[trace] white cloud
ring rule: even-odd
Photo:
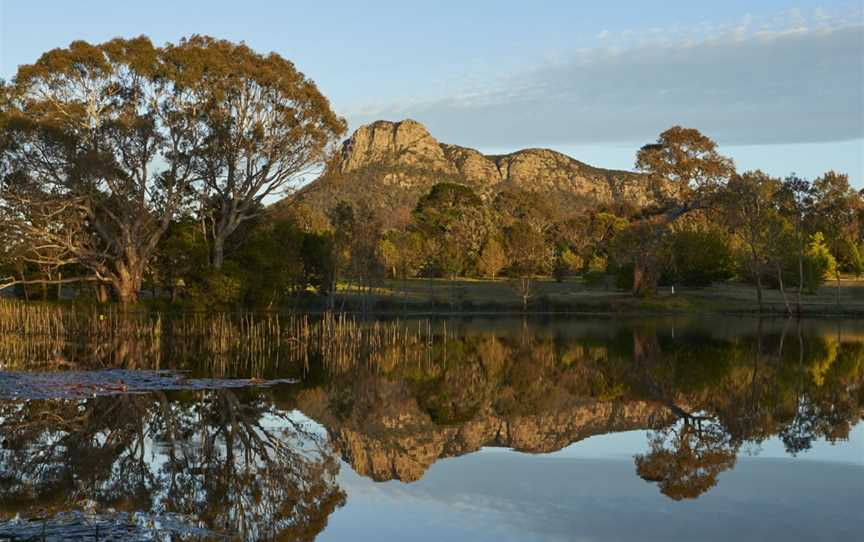
[[[467,88],[436,99],[424,99],[369,108],[348,115],[353,126],[375,119],[411,117],[426,123],[441,140],[478,146],[498,147],[587,142],[646,141],[673,124],[691,125],[727,144],[774,143],[845,140],[864,137],[864,27],[861,11],[839,14],[816,11],[810,21],[794,8],[770,18],[758,19],[748,15],[729,25],[704,24],[691,28],[653,29],[612,33],[604,30],[599,34],[597,47],[578,51],[526,71],[476,83]]]

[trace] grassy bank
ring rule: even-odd
[[[533,281],[527,307],[528,312],[585,313],[633,313],[637,314],[694,313],[749,314],[759,312],[755,287],[741,283],[722,283],[703,288],[676,287],[673,294],[672,287],[663,287],[652,297],[638,298],[624,291],[589,285],[577,278],[559,282],[547,279]],[[518,289],[509,280],[439,279],[410,279],[406,281],[389,280],[367,292],[362,293],[344,284],[340,289],[336,304],[348,310],[365,307],[374,312],[498,312],[523,312],[523,301]],[[838,289],[835,282],[827,283],[815,294],[804,293],[801,298],[802,314],[814,315],[864,316],[864,280],[849,276],[841,278],[838,304]],[[780,290],[767,289],[763,291],[765,312],[777,314],[788,313]],[[787,290],[787,300],[794,312],[796,308],[796,292]]]
[[[589,284],[578,278],[557,281],[546,278],[532,280],[526,310],[518,286],[508,279],[443,279],[414,278],[405,281],[385,280],[370,288],[360,288],[350,283],[340,283],[331,306],[329,300],[311,291],[288,299],[284,305],[263,310],[250,307],[241,308],[243,312],[292,313],[361,312],[385,315],[391,314],[510,313],[628,314],[641,315],[664,314],[757,314],[759,310],[754,286],[742,283],[728,282],[703,288],[663,287],[652,297],[635,297],[628,292]],[[202,333],[202,328],[212,325],[210,317],[202,320],[200,315],[218,311],[238,313],[239,307],[219,306],[183,299],[174,305],[166,298],[150,298],[144,295],[144,300],[130,310],[137,318],[108,318],[108,324],[99,320],[98,314],[112,315],[121,312],[117,305],[102,306],[82,301],[66,301],[59,303],[29,303],[6,301],[5,315],[0,315],[0,333],[6,327],[24,331],[33,324],[86,334],[104,333],[106,326],[132,324],[133,333],[152,333],[154,314],[199,314],[194,318],[190,316],[183,333]],[[864,317],[864,279],[844,275],[838,288],[835,282],[828,282],[814,294],[804,293],[801,298],[801,313],[810,316]],[[787,315],[786,303],[778,289],[764,289],[764,314]],[[76,313],[92,313],[89,318],[72,322],[61,319],[51,307],[75,308]],[[796,292],[792,286],[786,296],[792,311],[796,312]],[[25,304],[29,307],[27,314],[17,313]]]

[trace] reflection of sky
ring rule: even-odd
[[[571,445],[550,455],[563,458],[591,458],[626,459],[647,451],[647,431],[630,431],[593,437]],[[849,441],[832,444],[820,439],[814,442],[811,449],[797,455],[796,460],[854,463],[864,467],[864,424],[858,424],[851,430]],[[744,445],[739,453],[739,457],[750,455],[759,458],[786,458],[790,457],[783,447],[783,443],[777,438],[772,438],[758,445]]]
[[[833,445],[821,441],[795,459],[789,458],[777,438],[763,444],[757,455],[740,454],[736,467],[721,474],[717,485],[697,500],[675,502],[661,495],[655,484],[645,482],[636,475],[632,455],[647,451],[646,433],[637,431],[593,437],[552,454],[534,455],[490,448],[466,456],[442,460],[433,465],[420,481],[408,484],[397,481],[377,483],[357,475],[344,465],[339,482],[348,495],[347,505],[332,515],[327,529],[318,540],[466,540],[479,541],[586,540],[834,540],[855,538],[864,517],[860,505],[864,494],[864,427],[860,423],[853,431],[849,441]]]

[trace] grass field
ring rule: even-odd
[[[532,291],[528,303],[528,312],[599,312],[610,313],[627,312],[650,313],[686,312],[709,313],[750,313],[758,311],[755,287],[741,283],[723,283],[704,288],[676,287],[673,294],[671,287],[661,287],[655,296],[644,298],[633,297],[629,292],[588,285],[579,278],[558,282],[548,279],[532,280]],[[387,280],[366,295],[367,305],[374,310],[388,310],[482,312],[522,312],[522,298],[516,286],[508,279],[490,280],[466,279],[410,279],[406,281]],[[846,276],[841,278],[838,301],[836,282],[828,282],[815,294],[804,293],[801,300],[802,312],[808,314],[864,315],[864,279]],[[786,313],[786,308],[779,290],[764,289],[765,311],[775,313]],[[361,296],[347,285],[343,285],[339,294],[349,305],[356,305]],[[796,305],[796,293],[793,287],[786,295],[794,312]]]

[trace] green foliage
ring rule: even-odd
[[[190,217],[182,217],[170,224],[168,230],[161,240],[157,248],[154,260],[150,267],[153,280],[167,290],[173,289],[179,283],[189,286],[202,283],[208,267],[209,253],[206,239],[199,224]]]
[[[477,263],[478,272],[483,276],[494,278],[507,264],[507,255],[502,245],[495,238],[490,238],[484,246]]]
[[[538,231],[528,222],[520,221],[515,223],[505,230],[508,256],[511,263],[510,271],[513,276],[528,276],[538,274],[548,274],[551,270],[554,257],[554,249],[542,233]]]
[[[382,262],[394,278],[406,278],[414,276],[418,273],[425,258],[424,243],[421,235],[413,231],[390,230],[385,234],[379,245],[379,254]]]
[[[310,286],[325,294],[329,292],[334,282],[335,254],[332,234],[305,233],[291,219],[275,219],[261,222],[240,230],[235,237],[236,247],[219,270],[208,266],[208,253],[207,244],[196,223],[185,219],[171,225],[168,233],[158,247],[157,257],[151,267],[154,277],[171,296],[174,301],[198,308],[244,306],[259,307],[273,307],[284,303],[289,296],[298,294]]]
[[[821,232],[815,232],[811,237],[805,252],[804,269],[804,284],[806,289],[811,293],[815,293],[825,280],[834,276],[836,271],[836,260],[831,254],[824,237]]]
[[[619,265],[613,268],[615,283],[615,287],[619,290],[627,291],[632,289],[633,285],[633,281],[634,267],[633,263],[624,263],[626,264]]]
[[[556,280],[560,281],[567,277],[577,273],[582,270],[584,263],[583,258],[569,248],[565,248],[557,254],[553,271]]]
[[[307,285],[302,256],[304,234],[291,220],[278,220],[261,226],[250,233],[245,241],[230,259],[237,263],[240,270],[240,277],[244,286],[244,300],[247,304],[255,306],[272,306],[281,302],[284,296],[301,290]]]
[[[210,202],[214,267],[221,267],[224,242],[236,233],[242,224],[256,215],[265,197],[286,188],[298,175],[323,162],[328,147],[345,132],[346,123],[332,111],[329,102],[312,81],[296,69],[293,63],[275,53],[261,54],[244,45],[197,34],[160,50],[168,74],[176,78],[183,91],[177,93],[193,110],[183,120],[193,132],[204,136],[200,146],[191,153],[196,174],[203,182],[193,184],[191,188],[200,190],[199,198]]]
[[[861,253],[859,248],[851,239],[843,238],[837,245],[837,252],[836,256],[837,264],[841,271],[854,274],[856,277],[860,277],[864,272],[864,257]]]
[[[307,283],[321,294],[326,295],[330,294],[335,287],[336,273],[336,253],[334,235],[326,234],[308,234],[304,236],[302,250],[302,259]]]
[[[506,228],[517,222],[522,222],[528,224],[537,231],[544,232],[550,228],[554,218],[552,209],[537,192],[514,188],[508,188],[498,194],[493,203],[494,208],[501,226]]]
[[[232,306],[237,304],[244,298],[244,286],[238,266],[232,262],[227,262],[222,270],[212,270],[203,277],[203,290],[195,291],[194,300],[199,303],[204,302],[211,306]]]
[[[452,224],[460,219],[467,208],[478,208],[482,206],[482,201],[473,190],[466,186],[454,183],[438,183],[432,187],[429,193],[420,198],[412,215],[415,224],[420,231],[430,235],[446,232]]]
[[[583,279],[588,286],[595,287],[608,287],[609,281],[609,276],[605,270],[589,269],[583,274]]]
[[[734,257],[728,241],[727,237],[717,230],[699,230],[693,231],[686,230],[675,232],[671,237],[671,261],[664,274],[667,280],[674,282],[679,282],[689,286],[707,286],[713,283],[731,278],[734,270]]]
[[[492,229],[492,225],[488,210],[483,204],[481,199],[468,186],[452,183],[437,183],[429,193],[420,198],[412,216],[414,230],[420,234],[428,244],[426,251],[430,258],[427,264],[429,271],[444,276],[452,277],[461,274],[466,274],[476,268],[476,263]]]

